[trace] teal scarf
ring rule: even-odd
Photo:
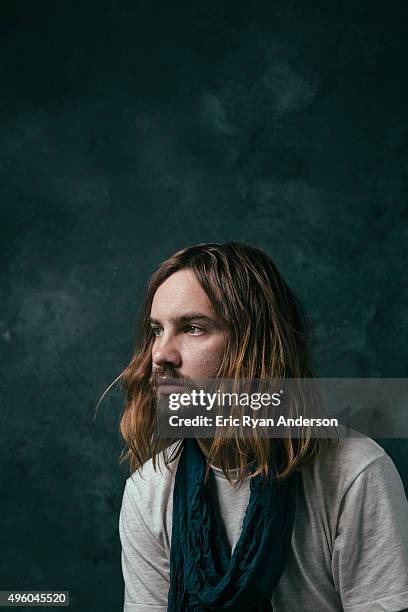
[[[271,597],[284,571],[290,546],[295,514],[296,492],[299,475],[296,471],[289,479],[279,482],[258,475],[250,480],[250,496],[243,523],[241,534],[231,557],[228,548],[225,530],[220,514],[211,501],[209,486],[204,484],[206,460],[195,439],[185,438],[176,473],[173,497],[172,531],[170,561],[170,585],[168,597],[168,612],[235,610],[253,612],[266,612],[272,610]],[[215,487],[214,473],[210,470],[210,488]],[[272,474],[276,473],[270,457],[269,466]]]

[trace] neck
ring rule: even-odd
[[[239,468],[237,456],[236,448],[233,442],[227,444],[227,454],[228,460],[230,464],[230,469]],[[212,440],[207,438],[201,439],[196,437],[196,440],[201,451],[202,451],[206,458],[208,458],[210,450],[212,444]],[[214,467],[221,468],[221,466],[218,461],[213,461],[212,464]]]

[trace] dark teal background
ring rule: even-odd
[[[94,408],[102,392],[126,365],[132,353],[137,313],[147,279],[160,262],[177,249],[197,242],[239,240],[264,246],[304,304],[314,328],[313,346],[321,377],[406,377],[408,308],[407,277],[408,160],[407,1],[308,2],[284,0],[259,2],[51,1],[2,0],[0,11],[0,82],[1,314],[0,318],[1,394],[1,589],[70,589],[73,611],[121,611],[122,597],[118,519],[127,467],[116,464],[122,446],[118,426],[123,397],[118,389],[103,403],[97,421],[93,421]],[[406,440],[383,440],[408,487],[408,448]]]

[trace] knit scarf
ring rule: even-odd
[[[295,472],[288,479],[278,482],[270,476],[276,474],[275,465],[269,457],[269,478],[258,475],[250,480],[250,495],[243,522],[241,534],[231,557],[223,522],[219,512],[211,501],[210,491],[215,485],[215,476],[210,468],[209,483],[204,484],[206,459],[194,438],[185,438],[177,469],[174,486],[170,562],[170,586],[168,596],[168,612],[235,610],[242,612],[266,612],[272,610],[271,597],[284,571],[290,546],[295,515],[296,495],[299,473]],[[250,468],[251,474],[255,469],[253,462]]]

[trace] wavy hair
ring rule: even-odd
[[[120,380],[126,391],[125,405],[120,423],[120,430],[126,445],[119,458],[119,462],[129,461],[131,474],[152,457],[155,471],[158,457],[162,450],[166,467],[182,451],[182,438],[174,448],[176,452],[170,457],[167,450],[174,440],[155,438],[156,416],[155,392],[151,383],[153,334],[149,321],[153,298],[159,286],[175,272],[184,269],[191,269],[207,295],[215,311],[227,330],[225,349],[215,377],[227,379],[252,379],[313,378],[311,359],[308,348],[309,331],[302,306],[277,269],[271,258],[263,249],[237,242],[224,243],[203,243],[180,250],[161,264],[150,279],[141,311],[139,338],[130,362],[116,380]],[[236,439],[234,449],[235,462],[232,466],[226,449],[230,442],[222,438],[214,438],[207,458],[206,480],[212,462],[218,462],[228,480],[232,483],[229,471],[239,463],[238,479],[234,484],[257,474],[268,475],[268,456],[272,449],[279,449],[281,461],[276,474],[277,480],[287,478],[295,470],[299,470],[316,458],[325,440],[314,438],[309,435],[295,438],[290,437],[269,439],[256,434],[250,439]],[[255,462],[255,470],[250,476],[247,471],[248,458]]]

